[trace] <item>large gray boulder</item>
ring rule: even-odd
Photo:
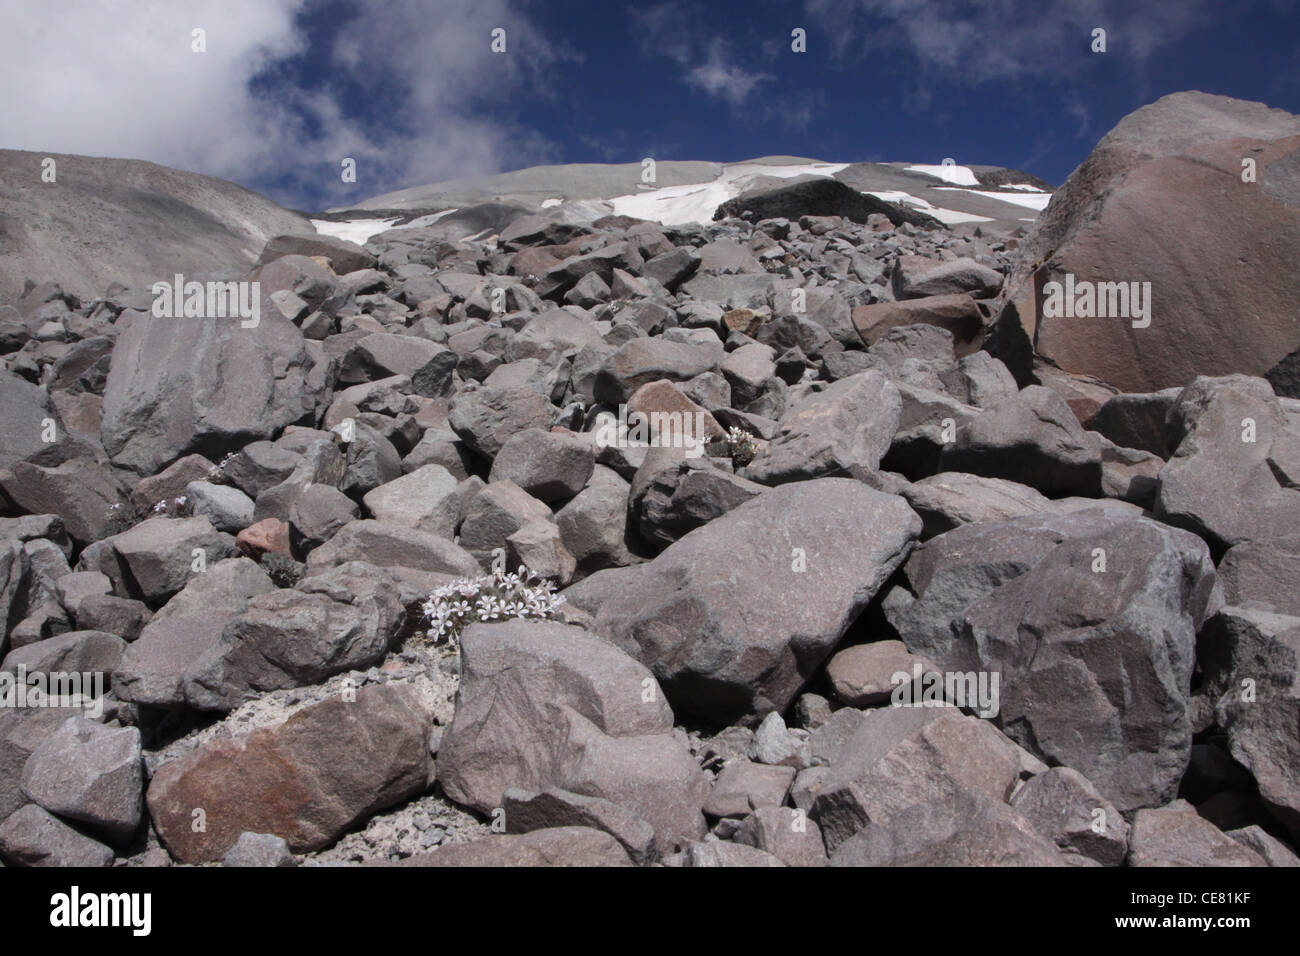
[[[962,791],[945,797],[913,805],[882,822],[869,825],[837,848],[830,859],[830,865],[840,867],[887,866],[937,866],[960,867],[997,866],[1046,867],[1066,865],[1054,845],[1011,808],[978,792]]]
[[[900,498],[879,493],[854,480],[832,478],[786,485],[767,491],[674,542],[651,563],[631,569],[600,572],[570,590],[572,602],[583,608],[584,592],[598,598],[589,609],[596,616],[596,629],[652,669],[677,711],[722,722],[759,718],[773,710],[784,710],[890,575],[906,557],[920,530],[920,520]],[[617,574],[617,585],[606,595],[603,578]]]
[[[854,467],[874,472],[898,429],[902,405],[898,390],[881,373],[872,370],[843,379],[796,404],[781,420],[778,434],[743,471],[745,477],[763,484],[776,484],[826,476],[844,476]]]
[[[1001,707],[996,719],[1010,737],[1051,764],[1069,766],[1084,774],[1121,811],[1165,803],[1173,796],[1190,757],[1192,725],[1188,707],[1196,633],[1222,602],[1208,548],[1191,534],[1142,518],[1121,518],[1093,510],[1057,515],[1035,515],[1006,521],[961,526],[922,545],[904,569],[917,600],[900,591],[891,594],[885,611],[907,646],[946,672],[999,674]]]
[[[556,623],[514,622],[471,625],[461,637],[462,673],[455,717],[445,732],[438,753],[439,779],[452,800],[488,814],[498,807],[512,787],[536,793],[553,787],[615,803],[653,826],[658,852],[666,853],[704,835],[703,806],[709,783],[682,742],[673,735],[673,713],[649,671],[613,646],[577,628]]]
[[[271,438],[286,426],[313,417],[327,399],[325,369],[306,346],[300,330],[273,307],[263,307],[257,327],[244,328],[240,318],[157,318],[145,312],[123,317],[104,394],[101,438],[114,464],[142,475],[151,475],[187,453],[198,452],[219,458],[221,453],[260,438]]]
[[[336,673],[368,668],[382,662],[406,617],[398,585],[378,568],[354,561],[304,579],[293,589],[277,589],[252,598],[243,612],[223,629],[220,639],[195,661],[184,677],[185,702],[197,709],[223,711],[234,709],[251,691],[264,691],[319,683]]]
[[[25,795],[48,811],[103,831],[116,843],[130,838],[140,822],[143,810],[144,771],[141,756],[140,731],[134,727],[111,728],[85,718],[73,717],[40,744],[28,760],[22,772],[20,783]]]
[[[1154,511],[1161,520],[1186,528],[1205,538],[1218,550],[1244,543],[1300,534],[1300,491],[1282,484],[1271,460],[1284,449],[1300,450],[1300,431],[1294,430],[1267,380],[1236,374],[1220,378],[1199,377],[1181,392],[1169,412],[1169,433],[1176,450],[1159,474]]]
[[[940,466],[943,471],[958,471],[1018,482],[1050,495],[1100,495],[1102,471],[1101,446],[1096,436],[1084,430],[1065,401],[1054,392],[1042,386],[1028,386],[1016,396],[997,401],[981,411],[972,421],[957,428],[954,440],[941,453]]]

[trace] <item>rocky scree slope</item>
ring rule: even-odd
[[[274,237],[245,278],[260,281],[261,321],[152,318],[148,289],[114,284],[95,300],[34,282],[0,316],[7,351],[0,377],[0,673],[89,672],[108,677],[102,712],[36,706],[0,708],[0,857],[6,865],[670,865],[1295,865],[1300,828],[1300,744],[1296,739],[1300,605],[1290,584],[1300,566],[1300,406],[1259,376],[1195,374],[1164,390],[1125,393],[1026,353],[989,351],[1006,340],[1001,299],[1024,237],[797,211],[798,190],[771,197],[764,214],[673,227],[617,215],[583,223],[532,213],[481,239],[453,239],[435,225],[388,231],[359,246],[318,237]],[[543,619],[513,610],[465,628],[453,645],[430,633],[424,606],[435,589],[491,571],[499,557],[544,576],[566,601]],[[894,674],[922,671],[999,681],[956,706],[896,707]]]

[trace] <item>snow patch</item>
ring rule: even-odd
[[[364,243],[371,237],[389,229],[399,219],[362,219],[342,221],[310,220],[318,234],[329,236],[353,242],[359,245]]]
[[[610,198],[615,214],[656,221],[663,225],[710,222],[718,206],[740,195],[755,178],[762,176],[789,178],[807,174],[830,177],[850,164],[819,163],[786,165],[768,165],[756,163],[738,163],[724,166],[718,177],[710,182],[660,188],[640,193]]]
[[[1040,211],[1046,208],[1052,197],[1052,193],[1040,192],[1032,194],[1012,194],[980,190],[958,190],[961,192],[981,196]],[[934,188],[947,190],[953,187],[935,187]]]
[[[404,225],[394,228],[419,228],[433,224],[445,217],[457,211],[457,208],[452,208],[435,213],[419,217]]]
[[[989,217],[985,217],[934,206],[924,200],[902,191],[879,191],[864,193],[888,202],[911,207],[949,225],[970,222],[983,222],[994,221]]]
[[[978,179],[969,167],[954,165],[922,165],[907,165],[906,170],[923,173],[953,184],[971,186],[979,185]]]
[[[559,198],[549,198],[542,201],[541,208],[545,209],[560,205],[563,203],[563,199]]]

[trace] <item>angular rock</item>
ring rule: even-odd
[[[218,532],[205,517],[183,518],[159,518],[149,519],[111,539],[113,548],[129,574],[131,587],[147,602],[158,605],[182,589],[197,570],[195,550],[200,551],[204,559],[203,568],[228,556],[234,547],[234,540],[228,535]]]
[[[1268,865],[1262,856],[1225,834],[1212,823],[1198,815],[1193,807],[1181,800],[1166,807],[1139,810],[1133,817],[1127,865],[1136,867],[1173,866],[1251,867]]]
[[[609,834],[589,827],[568,826],[543,829],[524,834],[491,836],[465,843],[445,846],[428,854],[418,854],[402,861],[397,865],[421,867],[551,867],[564,866],[587,867],[624,866],[633,865],[627,853],[616,839]]]
[[[963,525],[999,521],[1052,510],[1050,501],[1034,489],[1004,479],[990,478],[958,472],[944,472],[912,483],[900,492],[923,520],[923,537],[930,538]]]
[[[964,715],[954,707],[929,708],[889,707],[867,712],[845,739],[841,751],[830,762],[830,773],[822,780],[810,814],[819,824],[830,853],[869,823],[882,823],[913,805],[951,798],[963,792],[976,792],[1004,804],[1014,790],[1026,761],[1021,750],[986,721]]]
[[[874,822],[838,847],[831,855],[830,866],[1020,866],[1047,867],[1065,865],[1054,845],[1005,804],[976,792],[960,792],[910,806],[883,822]]]
[[[106,846],[80,833],[35,804],[28,804],[12,814],[0,824],[0,860],[11,866],[110,867],[114,858],[113,851]]]
[[[457,480],[442,466],[431,463],[384,484],[367,493],[363,499],[367,508],[376,520],[449,539],[454,535],[460,517],[460,503]]]
[[[955,441],[945,447],[940,458],[941,469],[1004,479],[1031,486],[1048,495],[1098,495],[1101,485],[1101,448],[1097,438],[1084,430],[1063,400],[1045,387],[1031,386],[1021,391],[1017,397],[996,402],[982,411],[972,422],[958,428]]]
[[[433,769],[428,747],[430,719],[414,691],[398,683],[360,688],[352,701],[334,697],[300,710],[281,724],[233,738],[215,739],[156,769],[145,797],[153,824],[167,849],[181,862],[196,863],[220,860],[246,831],[281,836],[293,852],[308,852],[326,847],[360,819],[425,791]],[[192,825],[195,808],[205,810],[206,830],[196,833]]]
[[[920,546],[904,570],[919,600],[886,604],[886,614],[911,652],[925,656],[944,672],[1000,674],[1000,709],[995,719],[1012,738],[1048,762],[1070,766],[1084,774],[1121,812],[1168,801],[1189,761],[1192,731],[1188,706],[1196,632],[1222,602],[1207,547],[1192,535],[1145,519],[1116,518],[1096,510],[1068,514],[1031,516],[1000,522],[961,526]]]
[[[502,390],[483,388],[458,392],[452,400],[448,421],[451,427],[470,449],[489,460],[495,457],[507,439],[517,432],[530,428],[550,429],[555,409],[545,397],[529,386]]]
[[[254,501],[238,489],[224,485],[219,485],[204,481],[195,481],[186,486],[186,495],[191,513],[194,517],[206,517],[217,531],[236,534],[253,523]]]
[[[772,806],[758,807],[753,813],[740,822],[733,839],[737,843],[752,846],[775,856],[789,867],[824,867],[828,862],[819,827],[796,809]]]
[[[591,475],[595,464],[594,447],[571,433],[530,428],[516,433],[507,439],[494,459],[489,479],[490,483],[509,480],[534,497],[546,502],[572,498],[582,491]]]
[[[915,665],[920,664],[923,672],[934,669],[928,660],[910,653],[901,641],[885,640],[846,648],[834,654],[827,666],[827,676],[838,700],[847,706],[861,708],[887,702],[901,682],[892,678],[900,672],[909,675],[906,682],[910,684]]]
[[[1078,854],[1106,866],[1120,866],[1127,852],[1129,825],[1119,813],[1082,774],[1067,767],[1055,767],[1028,780],[1011,798],[1010,805],[1022,815],[1044,836],[1052,840],[1062,851]]]
[[[382,568],[399,567],[457,575],[475,575],[479,573],[478,562],[464,548],[442,537],[374,520],[356,520],[348,523],[327,542],[311,552],[307,560],[308,575],[351,561],[365,561]]]
[[[1300,834],[1300,736],[1294,731],[1300,715],[1300,690],[1295,679],[1300,670],[1300,618],[1227,606],[1208,623],[1198,640],[1198,659],[1204,671],[1207,696],[1215,702],[1216,724],[1226,732],[1231,756],[1250,772],[1268,809],[1292,835]]]
[[[297,865],[287,843],[283,838],[269,834],[246,832],[241,835],[222,860],[223,865],[229,867],[263,867],[280,868],[293,867]]]
[[[455,718],[444,734],[438,756],[439,780],[454,801],[490,814],[511,787],[534,792],[556,787],[617,804],[654,826],[656,846],[662,854],[704,834],[703,804],[708,782],[682,744],[672,734],[673,715],[646,669],[617,649],[577,628],[551,623],[472,624],[461,637],[462,676]]]
[[[826,476],[843,476],[855,467],[872,472],[877,468],[898,427],[901,404],[897,389],[878,372],[868,371],[839,381],[798,403],[782,418],[778,435],[744,470],[744,476],[762,484],[776,484]]]
[[[770,766],[741,758],[727,761],[714,783],[703,808],[705,813],[712,817],[723,818],[742,818],[763,807],[779,807],[783,805],[795,776],[795,768],[786,766]]]
[[[628,571],[600,572],[570,590],[570,600],[582,607],[582,592],[600,588],[602,575],[620,574],[621,587],[596,607],[596,628],[652,669],[678,711],[727,723],[785,709],[886,579],[905,558],[920,528],[920,521],[900,498],[884,495],[846,478],[788,484],[768,491],[676,541],[649,564]]]
[[[146,476],[190,452],[237,447],[253,439],[270,437],[284,427],[312,414],[324,397],[327,384],[322,370],[306,347],[300,330],[267,302],[256,327],[245,327],[242,318],[156,318],[144,312],[123,317],[104,394],[102,437],[105,448],[115,464]]]
[[[112,842],[125,842],[138,827],[143,811],[144,774],[139,730],[133,727],[114,729],[87,719],[74,717],[43,741],[30,756],[23,770],[20,785],[27,796],[46,810],[68,819],[82,822],[106,833]]]
[[[1197,375],[1222,375],[1234,372],[1263,375],[1300,345],[1300,334],[1290,305],[1300,293],[1287,244],[1272,244],[1267,237],[1293,235],[1300,221],[1300,193],[1294,175],[1300,118],[1258,103],[1192,91],[1171,94],[1126,116],[1098,144],[1090,156],[1056,193],[1022,252],[1009,286],[1024,286],[1022,318],[1041,355],[1066,371],[1090,374],[1128,393],[1185,385]],[[1082,283],[1150,283],[1146,318],[1132,317],[1085,318],[1045,315],[1048,281],[1067,282],[1067,275]],[[1241,188],[1242,157],[1256,157],[1258,183]],[[1153,250],[1143,237],[1154,221],[1169,240]],[[1110,291],[1098,288],[1096,299],[1106,299],[1110,316]]]
[[[555,788],[536,793],[515,789],[505,790],[502,801],[507,833],[526,833],[557,827],[586,827],[607,833],[615,838],[635,865],[647,865],[656,859],[653,827],[621,806],[604,799],[586,796]]]

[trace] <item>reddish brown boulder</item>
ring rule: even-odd
[[[1053,197],[1008,284],[1009,297],[1041,355],[1068,371],[1092,374],[1126,392],[1148,392],[1189,383],[1196,375],[1266,374],[1300,346],[1300,327],[1295,320],[1295,303],[1300,296],[1300,273],[1294,268],[1300,241],[1300,117],[1256,103],[1196,92],[1170,94],[1122,119]],[[1149,316],[1050,317],[1045,306],[1052,281],[1066,286],[1071,276],[1077,291],[1099,283],[1149,283]],[[1113,303],[1107,290],[1107,312],[1120,312],[1118,296]]]
[[[897,302],[886,302],[855,307],[852,312],[852,321],[859,334],[868,346],[872,345],[892,328],[916,324],[927,324],[946,329],[953,334],[955,355],[961,357],[978,350],[982,342],[983,316],[972,297],[964,294],[937,295]]]
[[[428,747],[430,720],[414,691],[404,685],[389,684],[359,689],[350,699],[336,696],[297,712],[284,723],[230,739],[216,739],[157,769],[145,798],[155,829],[174,857],[187,864],[220,860],[245,831],[278,835],[296,852],[309,852],[329,845],[357,821],[426,790],[433,766]]]

